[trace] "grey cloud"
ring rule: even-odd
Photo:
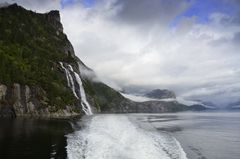
[[[178,14],[185,10],[191,4],[184,0],[99,0],[95,5],[89,8],[85,8],[81,5],[77,5],[67,6],[60,11],[64,29],[73,45],[76,53],[85,64],[97,72],[99,79],[120,90],[130,88],[135,92],[141,92],[147,90],[158,88],[166,88],[175,91],[178,96],[209,101],[222,105],[240,98],[239,92],[240,86],[239,80],[240,56],[239,52],[240,26],[239,14],[230,15],[215,13],[211,15],[209,22],[202,24],[196,23],[194,17],[183,17],[175,28],[170,28],[166,25]],[[26,7],[43,12],[52,9],[60,8],[60,1],[48,1],[16,0]],[[84,72],[86,76],[92,76],[89,71]],[[144,26],[144,31],[138,28]],[[232,2],[239,4],[237,0]]]
[[[240,32],[236,32],[238,33],[234,33],[232,38],[225,38],[227,37],[219,38],[220,39],[210,41],[210,42],[209,44],[214,46],[225,45],[230,45],[228,44],[235,46],[237,49],[238,47],[238,46],[240,43]]]
[[[118,20],[120,20],[123,22],[130,24],[136,24],[140,25],[148,23],[148,25],[150,25],[162,23],[168,23],[178,14],[187,8],[189,5],[186,0],[156,0],[119,0],[114,4],[119,6],[120,4],[121,8],[117,15]]]
[[[8,4],[16,3],[23,6],[28,9],[35,11],[45,13],[43,12],[47,12],[51,10],[57,10],[55,9],[59,10],[60,8],[60,0],[0,0],[1,1],[6,2],[10,3]]]
[[[233,40],[233,42],[237,43],[235,44],[240,44],[240,32],[239,32],[235,34],[232,40]]]

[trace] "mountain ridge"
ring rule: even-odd
[[[76,56],[72,45],[63,31],[59,11],[54,10],[43,14],[24,9],[16,4],[13,4],[6,7],[0,8],[0,100],[0,116],[12,117],[25,116],[59,118],[64,118],[83,115],[90,112],[97,113],[132,113],[143,112],[151,113],[180,111],[187,110],[187,107],[177,102],[165,102],[157,101],[143,102],[141,103],[132,101],[124,97],[117,91],[98,80],[93,70],[88,67]],[[91,111],[86,109],[92,109]]]

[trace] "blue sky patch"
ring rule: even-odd
[[[79,3],[84,4],[82,5],[86,7],[86,8],[90,7],[94,4],[95,0],[61,0],[60,4],[61,2],[61,5],[62,9],[63,8],[68,5],[71,5],[75,3]]]
[[[209,15],[216,12],[224,13],[230,15],[234,14],[236,9],[235,10],[235,6],[231,3],[226,1],[220,0],[195,0],[191,1],[187,0],[189,2],[193,4],[186,10],[182,13],[178,15],[170,22],[169,26],[174,28],[183,17],[191,17],[195,16],[198,23],[207,23],[209,20]]]
[[[90,7],[93,6],[95,0],[82,0],[82,4],[86,7]]]

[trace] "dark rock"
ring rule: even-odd
[[[0,49],[0,112],[1,116],[31,116],[54,117],[65,117],[78,115],[82,114],[79,100],[75,99],[65,81],[65,75],[59,68],[59,60],[64,61],[74,67],[76,72],[80,73],[77,66],[78,59],[75,55],[73,47],[67,37],[63,32],[63,27],[60,21],[60,16],[59,11],[51,11],[48,13],[42,14],[27,10],[17,4],[13,4],[0,9]]]
[[[61,32],[63,32],[63,27],[60,20],[60,14],[58,10],[54,10],[49,12],[45,14],[44,14],[48,22],[54,26],[55,28],[56,29]]]
[[[19,116],[49,117],[62,118],[70,117],[83,114],[81,106],[82,99],[76,98],[73,93],[67,82],[67,78],[64,70],[59,63],[61,61],[65,68],[70,69],[66,66],[70,65],[77,74],[81,76],[87,99],[91,105],[94,112],[121,113],[150,113],[173,112],[186,110],[186,106],[175,102],[167,102],[153,101],[138,103],[124,98],[121,94],[105,84],[95,80],[96,77],[93,71],[89,68],[75,55],[73,47],[67,37],[63,32],[63,27],[60,21],[59,11],[51,11],[45,14],[41,14],[27,10],[16,4],[14,4],[4,8],[0,8],[0,75],[0,116],[14,117]],[[167,90],[156,90],[147,95],[153,98],[176,98],[175,94]],[[75,92],[79,93],[77,82],[75,78],[74,73],[70,71],[73,78],[73,82],[76,85]]]

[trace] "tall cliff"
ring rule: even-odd
[[[63,28],[60,22],[60,16],[58,11],[54,11],[44,14],[38,14],[34,12],[26,10],[16,4],[14,4],[0,9],[0,115],[5,116],[34,115],[45,116],[66,116],[80,114],[79,103],[66,85],[65,73],[59,65],[60,60],[61,61],[66,64],[71,64],[76,70],[78,60],[74,54],[73,47],[63,32]]]
[[[93,71],[89,68],[75,55],[74,50],[66,35],[64,34],[62,25],[60,21],[60,16],[58,11],[50,11],[49,13],[41,14],[27,10],[16,4],[0,8],[0,116],[7,116],[11,117],[22,116],[61,117],[65,117],[78,115],[89,114],[88,106],[92,112],[131,112],[135,103],[125,98],[118,92],[103,83],[93,79],[95,75]]]
[[[29,11],[15,4],[6,7],[0,8],[0,116],[35,116],[58,117],[63,117],[86,114],[86,107],[91,104],[93,111],[100,111],[101,103],[98,104],[92,84],[88,78],[81,77],[81,69],[89,69],[75,55],[74,50],[66,35],[64,34],[62,25],[60,21],[60,16],[58,11],[52,11],[45,14],[41,14]],[[84,89],[79,89],[82,85]],[[87,100],[82,98],[86,96]],[[84,93],[86,89],[87,94]],[[87,101],[91,102],[89,105]]]
[[[0,116],[6,116],[10,117],[23,116],[56,117],[62,118],[77,115],[90,114],[93,112],[113,112],[117,113],[138,112],[159,112],[174,111],[177,106],[177,111],[186,109],[177,103],[172,104],[160,102],[155,102],[137,103],[125,98],[118,92],[101,82],[95,80],[95,73],[89,68],[75,55],[73,47],[66,36],[63,31],[63,27],[60,21],[60,16],[58,11],[50,11],[49,13],[41,14],[27,10],[16,4],[0,8]]]

